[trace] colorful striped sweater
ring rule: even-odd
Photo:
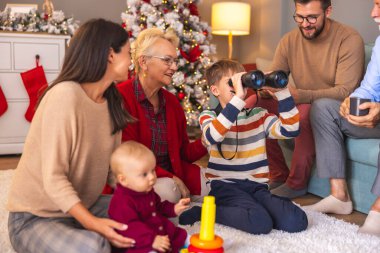
[[[285,89],[274,93],[279,102],[279,117],[262,108],[256,107],[250,111],[242,110],[246,103],[235,95],[218,116],[215,111],[206,110],[202,112],[199,118],[203,136],[203,140],[207,143],[210,156],[206,176],[209,180],[230,178],[241,179],[247,179],[262,183],[268,182],[269,171],[265,143],[266,138],[277,139],[286,139],[296,137],[299,133],[299,112],[288,89]],[[227,159],[223,158],[218,150],[218,144],[221,144],[222,155]],[[237,144],[237,151],[234,157],[236,148]],[[234,156],[230,161],[228,159]],[[236,137],[238,134],[238,142]]]

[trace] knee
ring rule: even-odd
[[[311,124],[319,122],[324,119],[330,110],[336,102],[335,100],[327,98],[322,98],[313,102],[310,111],[310,121],[313,123]]]
[[[294,213],[295,214],[285,216],[280,228],[278,229],[285,231],[285,232],[294,233],[303,231],[307,229],[308,225],[308,221],[306,213],[301,209],[299,208],[298,207],[299,211]]]
[[[266,212],[262,212],[258,213],[256,209],[254,212],[256,212],[254,214],[250,215],[250,221],[246,231],[245,232],[258,235],[259,234],[269,234],[273,228],[273,222],[271,216]]]
[[[107,253],[111,252],[111,246],[109,242],[106,238],[95,232],[92,232],[96,235],[91,237],[91,236],[86,238],[86,242],[84,242],[79,246],[75,246],[75,244],[72,245],[74,245],[72,251],[69,250],[65,252],[76,252],[97,253]]]

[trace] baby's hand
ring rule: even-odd
[[[153,244],[152,245],[153,249],[158,250],[160,252],[165,252],[170,250],[170,241],[168,235],[162,236],[157,235],[154,240]]]
[[[185,210],[189,208],[190,200],[190,198],[186,198],[182,199],[175,205],[174,210],[177,216],[179,215]]]

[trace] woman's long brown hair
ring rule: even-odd
[[[44,92],[39,99],[38,105],[46,93],[56,85],[65,81],[73,81],[80,84],[99,81],[105,74],[107,67],[109,51],[111,47],[115,53],[119,53],[121,49],[128,41],[128,33],[118,24],[102,19],[93,19],[80,26],[72,39],[66,52],[61,72],[48,88]],[[107,99],[108,107],[111,117],[113,127],[112,134],[114,134],[126,127],[127,123],[133,122],[134,118],[125,110],[122,97],[113,83],[105,92],[103,96]]]

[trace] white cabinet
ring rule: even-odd
[[[40,64],[44,68],[47,80],[50,83],[56,78],[61,68],[67,43],[69,36],[31,33],[0,32],[0,85],[6,98],[8,105],[8,109],[0,118],[0,154],[13,154],[22,153],[24,143],[30,124],[24,116],[29,104],[29,98],[21,78],[20,73],[36,67],[35,59],[36,55],[40,56]]]

